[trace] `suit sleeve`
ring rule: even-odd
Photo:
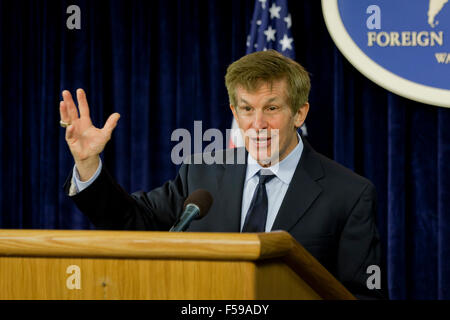
[[[187,179],[188,165],[182,165],[175,179],[167,182],[162,186],[149,192],[140,191],[130,195],[115,181],[104,166],[98,178],[86,189],[71,197],[80,211],[84,213],[94,225],[97,229],[114,230],[153,230],[168,231],[181,213],[184,201],[187,197],[188,193],[187,186]],[[67,195],[69,192],[72,176],[71,174],[64,185],[64,189]]]
[[[380,240],[375,221],[377,198],[375,188],[370,182],[365,187],[359,198],[353,207],[349,214],[340,237],[339,243],[337,267],[338,277],[346,288],[354,294],[358,299],[383,299],[387,298],[384,292],[386,288],[376,289],[369,289],[367,285],[367,281],[374,273],[367,273],[368,266],[377,266],[381,269],[381,249]],[[380,273],[380,283],[383,284],[381,279],[383,272]]]

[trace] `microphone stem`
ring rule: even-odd
[[[192,220],[193,220],[198,216],[200,211],[198,207],[194,204],[188,204],[185,209],[178,223],[177,223],[168,231],[172,232],[185,231],[189,226]]]

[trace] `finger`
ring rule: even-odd
[[[119,113],[115,113],[111,115],[110,116],[107,120],[102,130],[109,136],[115,128],[117,125],[120,115]]]
[[[73,137],[74,133],[74,127],[73,125],[69,125],[66,129],[66,139],[67,141]]]
[[[60,101],[60,119],[64,122],[69,123],[70,121],[69,115],[68,114],[66,105],[64,101]]]
[[[63,93],[63,97],[67,110],[69,118],[69,122],[71,122],[77,119],[78,119],[78,112],[74,102],[72,98],[71,94],[68,90],[64,90]]]
[[[80,113],[80,117],[89,117],[89,108],[87,100],[86,95],[83,89],[77,89],[77,97],[78,105]]]

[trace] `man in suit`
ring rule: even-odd
[[[61,125],[66,127],[66,140],[75,161],[73,172],[65,184],[65,190],[72,198],[78,207],[99,229],[168,230],[182,213],[184,201],[191,192],[201,188],[210,191],[214,200],[208,215],[190,225],[188,231],[230,232],[269,232],[273,230],[286,230],[314,256],[353,293],[358,297],[382,297],[381,290],[368,290],[366,283],[368,278],[367,267],[380,264],[381,256],[379,239],[374,219],[376,211],[376,192],[371,182],[313,150],[306,140],[298,135],[297,130],[304,122],[309,110],[308,97],[310,86],[309,74],[296,62],[273,50],[246,55],[229,66],[226,76],[231,111],[241,130],[245,143],[245,150],[234,149],[214,153],[214,164],[184,163],[175,179],[150,192],[137,192],[130,195],[117,184],[102,164],[99,155],[110,138],[120,116],[116,113],[110,116],[102,129],[95,128],[89,117],[89,109],[84,91],[77,89],[80,117],[68,90],[64,92],[60,107]]]

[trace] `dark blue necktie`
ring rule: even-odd
[[[259,178],[259,182],[254,193],[249,209],[246,216],[245,221],[242,232],[265,232],[265,228],[266,224],[268,208],[268,200],[267,195],[266,188],[265,184],[276,176],[270,172],[270,174],[261,174],[261,170],[258,174]]]

